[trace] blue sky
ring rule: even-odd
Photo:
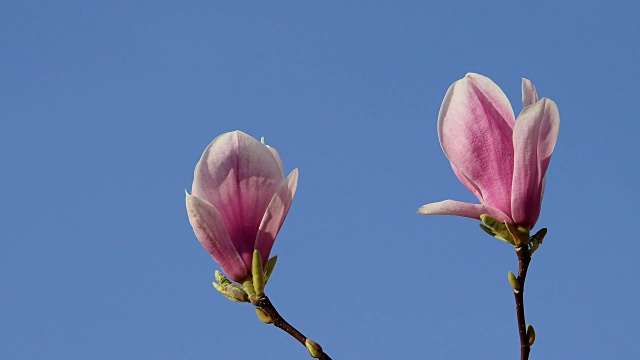
[[[531,78],[541,96],[556,100],[562,118],[559,138],[548,173],[542,213],[537,225],[550,231],[532,262],[525,292],[527,319],[538,332],[531,359],[625,359],[637,357],[639,274],[637,231],[639,169],[637,104],[640,24],[637,5],[620,1],[599,2],[513,1],[454,2],[450,1],[315,1],[245,2],[213,1],[12,1],[0,3],[0,165],[0,357],[8,359],[306,359],[305,349],[284,333],[257,320],[250,305],[227,302],[210,284],[217,266],[196,240],[186,216],[183,191],[191,186],[194,167],[206,145],[218,134],[238,129],[265,141],[279,150],[287,173],[296,166],[301,171],[297,194],[272,252],[280,258],[266,291],[282,315],[305,334],[320,343],[334,359],[514,359],[519,350],[513,297],[505,275],[518,267],[513,248],[482,233],[476,220],[452,217],[423,217],[414,212],[425,203],[447,199],[476,200],[456,179],[437,142],[436,123],[438,110],[448,85],[472,71],[491,77],[508,96],[517,114],[520,110],[520,78]]]

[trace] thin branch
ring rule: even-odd
[[[272,320],[274,325],[279,328],[283,330],[289,334],[302,344],[306,349],[306,344],[307,338],[300,332],[291,325],[285,320],[282,317],[277,311],[266,295],[261,295],[251,301],[252,304],[257,307],[264,311]],[[323,352],[321,356],[317,359],[324,360],[331,360],[330,356]]]
[[[525,319],[524,298],[524,290],[526,277],[529,264],[531,260],[531,253],[527,245],[515,248],[519,263],[519,267],[517,277],[519,284],[519,289],[514,291],[516,306],[519,335],[521,346],[521,360],[529,360],[530,348]]]

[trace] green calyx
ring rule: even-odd
[[[486,214],[482,214],[480,217],[483,223],[484,224],[480,224],[481,229],[493,237],[517,247],[528,244],[530,237],[528,228],[521,226],[517,226],[508,222],[502,222]]]
[[[245,279],[242,284],[244,291],[248,294],[250,302],[251,301],[253,301],[256,297],[255,286],[254,288],[253,280],[251,275],[248,275]]]
[[[243,287],[239,285],[232,282],[227,278],[220,272],[216,270],[215,273],[216,282],[211,283],[215,289],[227,298],[232,301],[237,302],[249,302],[249,298]]]

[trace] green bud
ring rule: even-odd
[[[532,238],[535,238],[539,244],[543,244],[543,240],[547,233],[547,229],[545,228],[543,228],[534,234]]]
[[[323,352],[322,347],[318,344],[312,340],[308,339],[306,339],[305,344],[312,358],[319,358],[322,356]]]
[[[217,270],[216,270],[214,274],[216,279],[220,285],[224,287],[227,283],[228,284],[232,283],[229,279],[224,276],[224,274]]]
[[[266,324],[270,324],[273,323],[273,322],[269,315],[259,308],[256,308],[256,314],[260,321],[261,321]]]
[[[241,286],[237,284],[231,283],[223,285],[220,285],[215,282],[211,283],[214,287],[214,288],[227,298],[235,302],[248,302],[248,296]]]
[[[270,277],[274,269],[277,262],[277,255],[268,260],[264,273],[265,285],[267,284]]]
[[[508,274],[508,279],[511,286],[515,291],[518,291],[520,288],[520,284],[514,273],[510,272]]]
[[[532,325],[531,324],[527,324],[526,327],[526,333],[528,340],[530,346],[534,344],[536,335],[535,336],[535,331]]]
[[[258,250],[254,250],[252,264],[252,268],[253,284],[256,295],[260,296],[264,294],[265,280],[263,269],[261,256]]]

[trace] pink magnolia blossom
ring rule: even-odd
[[[285,219],[291,205],[297,186],[298,170],[294,169],[285,180],[281,159],[276,150],[238,130],[220,135],[207,147],[195,168],[192,195],[186,194],[186,205],[189,219],[197,238],[230,279],[241,282],[250,274],[254,249],[258,250],[265,265],[277,235]]]
[[[441,146],[457,177],[479,200],[480,205],[450,200],[427,204],[419,208],[419,213],[431,215],[455,215],[479,219],[481,214],[487,214],[501,221],[532,228],[537,221],[540,213],[545,183],[545,176],[559,131],[559,113],[556,105],[552,100],[545,98],[538,100],[537,93],[531,81],[522,79],[522,99],[524,108],[516,120],[511,106],[506,96],[496,84],[488,78],[477,74],[469,73],[464,78],[457,81],[448,89],[440,109],[438,124],[438,133]]]

